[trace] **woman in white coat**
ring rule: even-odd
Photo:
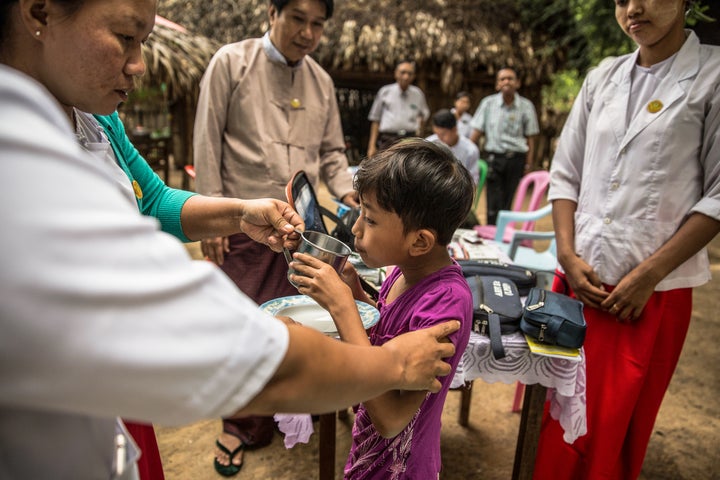
[[[575,296],[583,302],[588,328],[585,348],[587,371],[587,414],[588,434],[570,445],[562,440],[562,427],[545,413],[534,479],[634,479],[639,476],[654,422],[682,350],[692,311],[692,289],[711,279],[705,246],[720,229],[720,47],[701,45],[695,34],[684,29],[684,13],[690,6],[687,0],[617,0],[615,4],[618,24],[639,46],[637,52],[606,62],[588,74],[563,131],[552,165],[549,198],[552,202],[559,263]]]

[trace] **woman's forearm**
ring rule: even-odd
[[[298,236],[292,233],[294,229],[304,229],[304,222],[297,212],[286,202],[270,198],[252,199],[248,200],[218,197],[208,197],[197,195],[186,200],[181,213],[181,222],[185,235],[192,240],[223,237],[238,233],[244,233],[254,240],[267,245],[275,251],[280,251],[284,243],[290,248],[296,247]]]
[[[181,213],[181,221],[184,233],[190,239],[195,241],[207,238],[222,237],[240,233],[240,223],[243,201],[238,199],[221,197],[211,197],[196,195],[186,200]]]
[[[318,413],[329,412],[358,403],[393,389],[438,391],[442,386],[436,377],[450,374],[451,366],[442,360],[454,354],[453,344],[438,341],[459,328],[459,322],[448,322],[396,337],[381,347],[373,346],[356,346],[327,337],[302,325],[289,325],[290,341],[285,357],[270,381],[256,397],[238,411],[237,415],[303,412]]]
[[[290,344],[285,358],[270,382],[265,387],[250,403],[241,409],[239,413],[268,414],[279,412],[299,412],[322,413],[344,408],[386,391],[399,382],[399,369],[394,369],[389,353],[378,347],[357,347],[324,336],[305,327],[290,325]]]
[[[575,248],[574,215],[577,207],[576,203],[570,200],[562,199],[552,201],[552,214],[557,248],[558,260],[562,266],[569,258],[576,256]]]

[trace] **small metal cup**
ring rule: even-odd
[[[298,245],[297,252],[304,253],[314,257],[332,266],[335,271],[341,274],[348,257],[352,252],[351,248],[346,244],[331,236],[317,231],[306,231],[304,232],[299,232],[301,239]],[[288,263],[294,260],[289,250],[283,247],[283,252]],[[289,282],[297,288],[299,286],[290,280],[290,274],[300,274],[290,267],[287,274]]]

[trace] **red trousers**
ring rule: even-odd
[[[557,480],[638,479],[657,414],[679,359],[690,321],[692,308],[692,289],[686,288],[653,293],[637,323],[619,323],[613,315],[585,306],[584,313],[587,323],[585,345],[587,382],[586,389],[588,433],[570,445],[563,441],[563,428],[549,416],[547,404],[543,420],[533,480]]]
[[[126,428],[141,451],[141,455],[137,463],[141,480],[164,480],[164,476],[163,472],[161,459],[153,426],[146,424],[135,423],[124,421]]]

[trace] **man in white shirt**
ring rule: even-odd
[[[458,129],[456,116],[450,109],[441,109],[433,115],[432,122],[433,134],[426,138],[426,140],[441,144],[449,149],[462,165],[468,170],[475,185],[477,186],[479,179],[479,150],[476,144],[471,141],[466,137],[459,134]],[[466,219],[461,226],[463,228],[471,228],[479,223],[475,213],[472,209],[468,214]]]
[[[371,126],[367,155],[371,156],[400,139],[420,135],[423,129],[424,122],[429,118],[429,111],[424,93],[419,87],[411,85],[415,78],[415,62],[408,60],[401,60],[397,65],[394,73],[396,82],[380,88],[372,105],[368,116]]]
[[[448,147],[453,154],[465,167],[469,172],[476,186],[479,179],[479,150],[476,144],[458,133],[457,123],[455,115],[449,109],[441,109],[432,116],[432,128],[434,133],[425,139],[434,142],[439,142]]]
[[[488,164],[487,185],[487,224],[495,225],[499,210],[510,210],[515,192],[523,175],[531,170],[535,154],[536,136],[539,132],[538,120],[535,108],[531,101],[517,93],[520,83],[517,73],[513,68],[506,67],[498,71],[496,82],[497,94],[487,96],[482,100],[471,121],[473,131],[470,138],[476,144],[484,135],[484,145],[482,155]]]

